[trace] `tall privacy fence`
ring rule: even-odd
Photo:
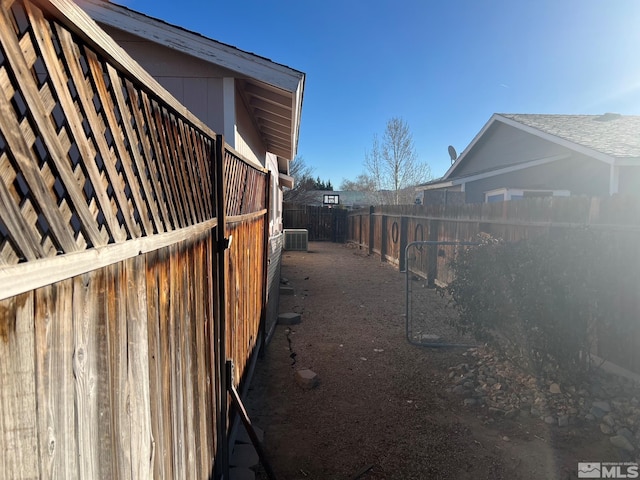
[[[598,332],[597,355],[640,374],[640,199],[629,197],[595,198],[577,197],[559,198],[526,199],[515,201],[472,205],[400,206],[375,207],[350,213],[348,220],[348,241],[404,269],[406,245],[416,241],[466,242],[477,240],[481,232],[509,242],[513,242],[557,229],[588,228],[600,233],[609,247],[606,252],[593,252],[594,255],[608,255],[607,262],[618,273],[615,285],[603,284],[602,288],[609,289],[617,307],[616,314],[628,319],[630,323],[637,326],[631,333],[624,336],[605,331]],[[455,247],[445,246],[424,249],[417,269],[432,284],[445,285],[452,280],[450,262],[456,253]]]
[[[245,379],[248,365],[264,337],[268,227],[268,172],[250,165],[165,91],[69,0],[0,1],[0,471],[5,478],[122,478],[208,478],[226,465],[228,426],[225,359],[234,359],[236,387]]]

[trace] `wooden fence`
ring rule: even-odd
[[[347,217],[348,211],[344,209],[319,206],[312,206],[289,203],[285,203],[283,207],[283,224],[285,229],[304,229],[308,230],[309,241],[330,241],[340,243],[345,243],[347,235]]]
[[[640,199],[631,197],[594,198],[570,197],[529,199],[507,202],[470,205],[375,207],[350,213],[348,220],[348,240],[380,256],[382,261],[391,262],[404,269],[406,245],[415,241],[476,241],[480,232],[511,242],[535,236],[553,229],[588,227],[602,233],[611,247],[607,253],[607,262],[618,272],[616,285],[602,285],[615,295],[619,314],[628,322],[637,326],[631,335],[620,336],[612,331],[603,331],[598,334],[598,355],[640,374],[640,247]],[[418,267],[430,282],[445,285],[453,278],[449,266],[451,255],[440,255],[444,250],[433,248],[428,250]],[[593,252],[597,255],[604,252]]]
[[[208,478],[226,468],[228,429],[226,358],[234,359],[236,386],[245,378],[249,360],[260,346],[265,322],[268,173],[247,163],[218,136],[178,103],[69,0],[0,0],[0,415],[0,471],[4,478],[122,478]]]

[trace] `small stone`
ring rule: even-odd
[[[279,289],[281,295],[294,295],[294,288],[291,286],[285,285],[281,285]]]
[[[520,410],[514,408],[505,412],[504,416],[506,417],[504,418],[514,418],[520,415]]]
[[[544,419],[545,423],[551,425],[555,423],[556,423],[556,421],[553,416],[546,416]]]
[[[319,381],[318,377],[316,373],[308,369],[302,369],[297,371],[295,375],[296,378],[296,382],[302,387],[306,389],[313,389],[318,385]]]
[[[503,441],[508,442],[510,441],[509,437],[507,436],[503,436],[502,439]]]
[[[462,385],[458,385],[453,388],[452,392],[457,395],[462,396],[467,396],[467,397],[471,395],[471,392],[463,386]]]
[[[630,443],[628,439],[621,435],[616,435],[611,437],[610,438],[610,442],[615,446],[619,448],[623,449],[627,451],[632,452],[635,450],[634,446]]]
[[[283,325],[296,325],[301,323],[301,315],[297,313],[283,313],[278,315],[278,324]]]
[[[613,428],[605,423],[601,423],[600,425],[600,429],[603,434],[608,435],[614,433]]]
[[[608,401],[595,401],[592,403],[592,407],[597,408],[605,412],[609,412],[611,411],[611,407]]]
[[[437,342],[441,340],[441,337],[437,335],[431,334],[423,334],[421,335],[421,339],[422,341],[433,342]]]
[[[617,429],[616,434],[625,437],[630,443],[634,441],[634,436],[632,432],[628,429],[624,427],[623,428]]]
[[[585,420],[592,422],[596,420],[596,418],[593,414],[589,413],[590,414],[586,414],[584,418],[585,418]]]
[[[567,415],[562,415],[558,417],[558,426],[561,427],[567,427],[569,424],[569,416]]]
[[[465,398],[463,403],[464,403],[465,406],[474,406],[477,404],[477,400],[473,398]]]
[[[611,427],[614,427],[616,422],[615,421],[615,420],[611,414],[605,414],[602,419],[603,423],[604,423]]]
[[[560,385],[556,383],[552,383],[549,388],[550,393],[555,394],[560,394],[561,392]]]
[[[589,413],[592,415],[596,418],[600,419],[604,417],[606,413],[607,412],[595,406],[594,406],[590,409]]]

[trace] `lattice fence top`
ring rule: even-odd
[[[229,150],[225,150],[224,166],[225,174],[225,189],[226,207],[225,211],[227,216],[237,216],[257,212],[266,208],[266,188],[268,188],[265,172],[255,168],[243,161]]]
[[[3,1],[0,10],[0,221],[0,264],[8,265],[88,249],[188,227],[215,217],[210,164],[216,141],[189,122],[133,77],[120,70],[99,53],[99,49],[83,41],[65,26],[29,1]]]

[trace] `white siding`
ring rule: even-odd
[[[224,132],[223,105],[223,85],[222,78],[232,76],[232,72],[220,67],[189,56],[113,28],[102,25],[105,30],[147,71],[180,102],[211,128],[216,132]]]

